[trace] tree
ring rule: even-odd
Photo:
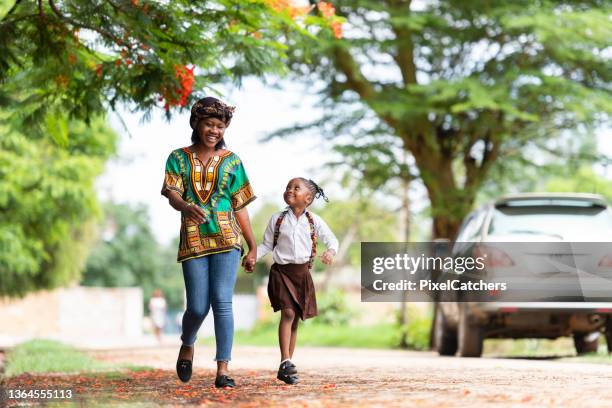
[[[143,205],[133,207],[127,204],[105,203],[104,208],[104,216],[98,226],[98,239],[88,258],[83,273],[82,284],[86,286],[120,287],[131,286],[142,287],[145,297],[145,311],[147,301],[155,288],[161,288],[170,308],[183,308],[183,277],[180,266],[176,261],[176,251],[178,244],[163,248],[155,238],[149,225],[150,221],[147,208]]]
[[[94,117],[88,127],[82,121],[69,121],[62,133],[54,132],[54,123],[43,123],[44,132],[40,133],[25,133],[15,120],[13,112],[0,111],[0,227],[0,295],[21,296],[32,290],[62,286],[78,279],[94,237],[93,225],[99,212],[94,184],[95,177],[102,172],[104,163],[115,151],[117,137],[101,117]]]
[[[553,177],[547,180],[544,187],[544,191],[557,192],[576,192],[600,194],[607,199],[609,203],[612,203],[612,181],[596,174],[591,168],[586,167],[582,167],[570,175]]]
[[[509,155],[536,143],[546,150],[567,130],[579,135],[608,120],[612,109],[609,83],[612,75],[606,57],[612,32],[609,22],[610,5],[603,1],[534,2],[525,0],[480,4],[458,1],[412,3],[408,0],[358,1],[335,1],[338,16],[347,18],[342,39],[322,35],[315,40],[291,35],[288,45],[291,71],[300,77],[311,76],[321,95],[321,106],[329,112],[314,121],[278,131],[274,136],[315,127],[337,143],[375,147],[378,134],[392,135],[412,158],[415,170],[428,192],[433,220],[433,238],[454,238],[462,220],[472,207],[477,193],[487,178],[494,164]]]
[[[214,85],[234,79],[238,84],[243,76],[282,72],[286,47],[277,40],[287,30],[297,30],[306,35],[305,27],[323,24],[326,20],[310,16],[307,20],[300,20],[302,10],[278,0],[222,0],[199,2],[180,0],[162,2],[145,0],[45,1],[29,1],[15,0],[8,11],[0,11],[0,106],[20,105],[23,117],[32,118],[48,115],[62,118],[67,114],[73,118],[88,119],[94,114],[114,108],[120,103],[147,114],[155,107],[165,107],[168,117],[174,108],[182,109],[201,95],[200,90],[214,92]]]
[[[610,160],[599,153],[595,136],[591,134],[584,135],[568,133],[555,139],[556,146],[551,146],[550,140],[545,144],[540,141],[532,141],[531,145],[513,148],[509,146],[503,160],[499,160],[492,166],[488,177],[483,184],[479,192],[476,205],[495,199],[504,194],[534,191],[545,191],[548,182],[557,179],[572,179],[579,171],[592,167],[596,164],[609,164]]]

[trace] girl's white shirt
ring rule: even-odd
[[[307,263],[310,259],[312,247],[311,230],[309,222],[306,216],[306,212],[309,212],[313,219],[315,229],[315,233],[318,239],[322,240],[328,250],[331,249],[336,253],[338,252],[338,241],[334,234],[322,218],[312,212],[307,210],[297,218],[291,209],[287,208],[288,212],[284,218],[280,227],[278,241],[276,246],[273,250],[274,232],[277,220],[284,211],[277,212],[271,217],[264,234],[263,243],[257,247],[257,261],[272,251],[273,261],[278,264],[300,264]]]

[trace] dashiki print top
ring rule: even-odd
[[[178,192],[184,200],[199,206],[205,211],[204,222],[199,225],[181,214],[180,238],[177,262],[231,250],[235,248],[242,250],[241,230],[235,218],[235,213],[257,198],[253,192],[241,160],[236,154],[230,151],[215,154],[204,163],[189,148],[185,147],[171,151],[166,163],[164,181],[161,194],[167,197],[170,190]]]

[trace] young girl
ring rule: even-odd
[[[291,360],[296,345],[298,322],[317,315],[315,291],[310,271],[316,254],[316,242],[317,236],[322,239],[327,248],[320,258],[324,264],[331,264],[338,249],[338,241],[325,222],[318,216],[306,209],[315,199],[321,196],[327,201],[322,189],[314,181],[304,178],[295,178],[289,181],[283,196],[288,206],[285,210],[272,215],[265,232],[263,243],[257,247],[257,260],[271,251],[274,263],[270,270],[268,288],[268,293],[274,312],[281,310],[281,318],[279,326],[279,342],[281,354],[281,361],[277,376],[278,379],[288,384],[298,383],[297,369]]]

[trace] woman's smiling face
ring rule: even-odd
[[[221,139],[223,138],[226,127],[226,124],[222,121],[216,118],[208,117],[210,118],[205,118],[199,121],[198,128],[198,133],[199,139],[205,146],[209,147],[214,148]]]
[[[298,178],[295,178],[290,180],[283,195],[284,200],[289,206],[294,207],[305,207],[309,205],[311,201],[312,194],[303,181]]]

